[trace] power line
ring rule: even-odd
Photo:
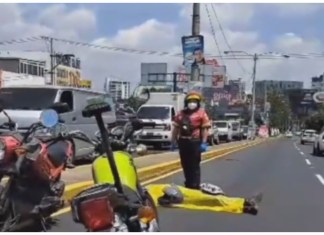
[[[147,50],[143,50],[128,48],[116,47],[110,46],[106,46],[95,44],[83,42],[81,42],[69,40],[43,36],[42,38],[45,40],[49,40],[52,39],[55,41],[77,46],[81,46],[90,48],[108,50],[133,54],[145,54],[149,55],[168,56],[174,56],[178,57],[183,56],[182,53],[174,53],[162,51]]]
[[[41,36],[32,36],[34,37],[29,37],[17,39],[13,39],[5,41],[0,42],[0,45],[10,45],[20,43],[24,43],[37,41],[42,39]]]
[[[223,59],[222,57],[222,53],[219,46],[216,36],[216,34],[211,18],[209,10],[207,4],[205,4],[205,9],[208,17],[211,30],[213,38],[217,48],[219,54],[219,58],[220,58],[223,64],[225,64]]]
[[[216,10],[214,6],[214,4],[210,4],[212,8],[214,15],[219,26],[219,28],[226,44],[231,52],[232,51],[233,51],[228,41],[224,31],[221,23],[218,17]],[[250,74],[243,66],[240,62],[241,61],[237,60],[236,61],[241,68],[244,73]]]

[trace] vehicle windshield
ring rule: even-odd
[[[227,126],[227,122],[217,122],[213,124],[219,128],[226,128]]]
[[[47,108],[53,104],[57,93],[57,89],[43,88],[0,88],[0,103],[4,109],[19,110],[17,109],[28,110],[42,110]]]
[[[315,131],[305,131],[304,134],[304,136],[314,135],[315,133]]]
[[[155,107],[151,106],[153,107],[141,107],[138,112],[136,116],[140,119],[169,119],[170,117],[170,107]]]

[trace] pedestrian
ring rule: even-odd
[[[208,128],[210,128],[210,121],[207,114],[204,109],[201,108],[202,96],[196,92],[191,92],[186,95],[184,102],[186,107],[176,115],[174,119],[174,126],[172,134],[172,140],[171,149],[174,150],[177,143],[178,144],[181,163],[183,169],[185,180],[185,187],[193,189],[200,189],[200,176],[201,174],[200,169],[201,153],[207,151]]]

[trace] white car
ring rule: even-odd
[[[293,136],[292,132],[288,131],[287,133],[286,131],[286,137],[288,138],[292,138]]]
[[[303,133],[301,135],[301,142],[299,142],[303,145],[307,143],[314,143],[316,139],[317,135],[315,130],[308,130],[310,129],[303,131]]]
[[[322,134],[319,134],[315,140],[314,144],[313,145],[313,155],[315,156],[319,156],[323,154],[324,150],[324,132],[320,133]]]

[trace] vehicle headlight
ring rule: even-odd
[[[0,161],[2,161],[3,160],[5,155],[5,151],[3,149],[1,150],[0,151]]]
[[[1,140],[0,142],[0,160],[1,162],[4,158],[5,154],[5,146],[3,142]]]

